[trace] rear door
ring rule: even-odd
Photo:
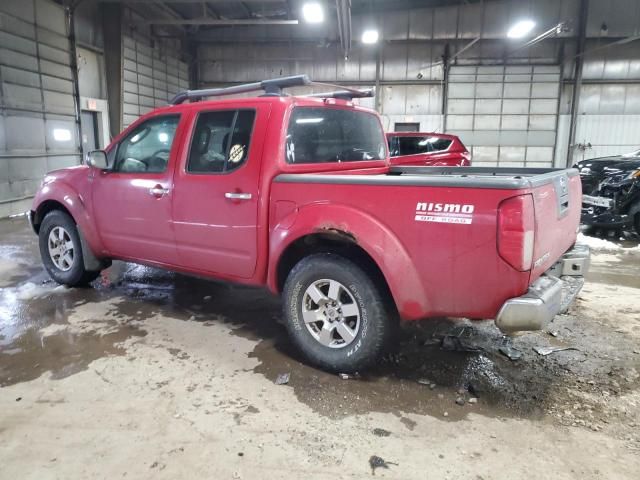
[[[250,278],[255,271],[257,256],[257,231],[260,169],[263,146],[270,105],[265,104],[249,109],[204,110],[195,115],[192,124],[191,144],[185,151],[175,178],[175,192],[173,208],[173,217],[178,253],[181,265],[191,270],[214,274],[225,277]]]
[[[181,142],[180,114],[153,116],[133,128],[115,147],[113,168],[107,171],[95,171],[93,179],[92,196],[94,217],[105,248],[114,256],[165,264],[174,264],[176,257],[175,242],[171,221],[172,177]]]

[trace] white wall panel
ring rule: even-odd
[[[623,114],[588,114],[579,116],[576,128],[576,142],[583,145],[590,144],[592,146],[585,149],[575,149],[573,162],[584,158],[593,158],[610,155],[616,155],[629,152],[640,148],[640,114],[627,115]]]

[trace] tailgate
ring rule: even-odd
[[[545,175],[537,181],[535,177],[531,179],[535,216],[535,228],[533,260],[530,282],[534,281],[549,268],[575,243],[579,226],[581,210],[581,196],[582,192],[580,178],[575,169],[557,171],[550,175]]]

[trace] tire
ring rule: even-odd
[[[634,219],[634,228],[637,234],[640,235],[640,212],[639,212],[635,214]]]
[[[383,355],[391,340],[397,322],[384,296],[371,279],[361,268],[347,259],[335,254],[323,253],[308,256],[295,265],[287,278],[283,292],[286,326],[293,343],[310,363],[325,370],[338,373],[346,373],[360,371],[372,365]]]
[[[60,284],[73,287],[86,285],[100,276],[100,271],[87,271],[84,266],[81,242],[75,222],[67,213],[55,209],[47,214],[40,225],[39,234],[39,247],[42,260],[45,268],[53,280]],[[51,243],[52,249],[49,248]]]

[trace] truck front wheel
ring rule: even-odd
[[[383,296],[370,277],[358,266],[344,257],[329,253],[310,255],[301,261],[291,270],[284,287],[284,314],[288,331],[293,343],[311,363],[323,369],[335,372],[352,372],[364,369],[380,358],[388,344],[396,322]]]
[[[47,214],[43,220],[39,230],[39,247],[43,263],[50,276],[58,283],[73,287],[87,284],[99,276],[100,271],[87,271],[84,265],[82,247],[75,222],[67,213],[58,210],[54,210]]]

